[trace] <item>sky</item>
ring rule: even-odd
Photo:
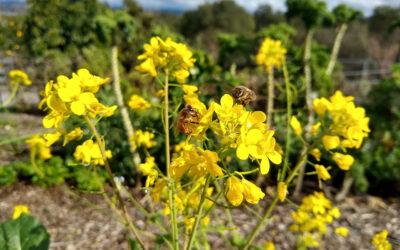
[[[170,9],[181,10],[195,9],[199,5],[206,2],[212,2],[216,0],[137,0],[145,9],[156,10],[163,10]],[[329,9],[331,9],[337,5],[343,3],[358,10],[362,10],[367,17],[372,14],[374,8],[381,5],[389,5],[395,7],[400,7],[400,0],[324,0],[327,4]],[[235,0],[237,3],[245,8],[250,12],[254,12],[260,4],[269,4],[276,10],[285,11],[285,0]],[[122,0],[101,0],[111,4],[112,5],[117,5],[122,3]]]
[[[169,10],[179,12],[191,9],[195,9],[199,5],[208,2],[213,2],[217,0],[135,0],[140,4],[147,10],[159,11],[160,10],[164,11]],[[349,6],[364,12],[365,16],[371,15],[375,7],[383,5],[389,5],[395,7],[400,7],[400,0],[324,0],[327,4],[329,9],[331,9],[339,4],[344,3]],[[259,5],[264,4],[268,4],[272,6],[274,10],[285,11],[285,0],[235,0],[238,4],[244,7],[247,11],[252,12],[256,10]],[[100,0],[100,1],[109,3],[112,6],[122,6],[123,0]],[[2,1],[6,2],[24,2],[24,0],[0,0],[0,5]]]

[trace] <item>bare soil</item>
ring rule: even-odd
[[[13,211],[13,206],[20,204],[28,205],[31,213],[42,221],[51,235],[51,243],[50,248],[56,250],[93,249],[129,249],[126,237],[127,231],[121,224],[109,217],[112,213],[104,201],[102,196],[98,194],[79,194],[82,198],[73,197],[65,190],[65,186],[45,188],[25,184],[21,182],[10,186],[0,188],[0,222],[10,219]],[[373,249],[370,243],[373,235],[385,229],[389,230],[389,240],[392,244],[394,249],[400,249],[400,204],[399,199],[393,199],[383,200],[379,198],[370,196],[356,197],[348,197],[343,203],[333,204],[340,209],[342,216],[334,222],[331,228],[342,226],[349,228],[349,236],[345,238],[331,233],[325,237],[322,249],[333,249],[337,250],[348,249]],[[287,229],[292,224],[291,213],[296,208],[292,205],[287,203],[281,203],[275,209],[272,217],[256,238],[255,244],[262,247],[265,241],[273,241],[278,249],[295,249],[296,241],[296,235]],[[241,229],[237,232],[243,236],[257,224],[258,218],[243,207],[231,210],[235,225]],[[140,229],[158,234],[159,232],[156,227],[145,222],[143,214],[131,205],[129,211],[135,223]],[[221,236],[216,233],[209,233],[208,238],[212,249],[225,249]],[[146,206],[148,200],[142,191],[131,189],[130,192]],[[154,247],[154,239],[143,234],[146,244],[150,248]],[[256,210],[266,208],[270,199],[266,198],[260,204],[260,208],[252,207]],[[225,218],[223,209],[219,207],[216,211],[221,220]],[[211,225],[215,224],[216,219],[212,217]],[[169,224],[164,221],[167,228]]]

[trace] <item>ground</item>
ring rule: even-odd
[[[51,236],[51,243],[50,248],[55,250],[68,249],[105,249],[109,250],[118,249],[128,249],[126,238],[127,231],[119,223],[108,217],[111,213],[100,194],[79,194],[81,198],[73,196],[67,190],[65,186],[46,188],[20,183],[0,188],[0,222],[11,218],[14,205],[21,204],[28,205],[32,215],[36,216],[43,222]],[[333,223],[333,227],[344,226],[349,229],[349,236],[345,238],[332,234],[325,236],[323,249],[333,249],[337,250],[348,249],[373,249],[370,243],[373,234],[385,229],[389,231],[390,240],[393,245],[393,249],[400,249],[400,203],[398,199],[381,200],[380,198],[369,196],[347,197],[344,202],[333,205],[338,207],[342,213],[342,217]],[[273,241],[276,245],[276,249],[295,249],[295,235],[287,229],[292,222],[290,214],[295,209],[293,205],[287,203],[280,204],[276,207],[272,218],[259,234],[255,242],[258,246],[262,246],[265,241]],[[232,215],[241,235],[251,230],[259,220],[253,215],[243,207],[232,210]],[[129,211],[136,225],[143,229],[153,232],[158,231],[154,226],[146,225],[142,214],[131,205]],[[218,234],[211,232],[208,236],[212,249],[224,249],[224,242]],[[130,189],[131,193],[136,197],[140,197],[139,201],[146,206],[149,200],[142,191]],[[221,219],[225,218],[223,208],[218,208],[217,213]],[[270,199],[266,198],[260,205],[260,209],[267,206]],[[152,247],[152,240],[148,237],[144,236],[147,246]],[[211,224],[216,220],[212,218]]]

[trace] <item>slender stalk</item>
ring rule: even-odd
[[[336,36],[328,65],[326,69],[325,73],[330,76],[332,73],[337,60],[338,55],[342,41],[342,40],[347,29],[347,25],[346,23],[342,23]]]
[[[271,66],[268,71],[268,84],[267,82],[268,87],[268,91],[267,110],[267,125],[270,127],[272,123],[272,114],[274,103],[274,90],[273,67]]]
[[[42,179],[46,178],[45,174],[44,174],[36,164],[35,157],[35,150],[37,149],[33,149],[30,153],[30,157],[31,163],[36,172],[37,172]]]
[[[201,198],[196,215],[195,214],[195,218],[196,216],[192,231],[191,232],[187,248],[185,249],[190,250],[192,247],[193,243],[196,233],[199,223],[202,217],[202,212],[204,205],[204,203],[207,191],[210,181],[211,177],[209,176],[208,176],[205,183],[204,188],[202,193]]]
[[[130,145],[129,149],[132,156],[135,167],[139,165],[141,161],[140,157],[133,147],[135,143],[129,139],[133,137],[134,131],[133,126],[131,120],[130,120],[128,111],[124,103],[123,97],[121,89],[118,65],[118,47],[114,45],[111,49],[111,59],[112,69],[113,83],[113,87],[117,102],[122,118],[127,137]]]
[[[107,159],[104,146],[101,138],[96,128],[87,115],[84,116],[85,120],[94,134],[98,145],[99,145],[102,156],[106,170],[108,174],[114,191],[120,204],[123,214],[131,232],[132,232],[142,249],[146,249],[143,242],[140,237],[137,231],[133,225],[129,215],[125,204],[114,180],[114,176],[111,170],[111,168]]]
[[[285,82],[286,92],[287,106],[286,119],[287,117],[286,131],[285,154],[284,159],[284,163],[282,171],[280,177],[280,181],[282,181],[285,179],[285,175],[288,168],[289,163],[290,149],[290,141],[291,139],[290,134],[291,130],[290,125],[290,121],[292,113],[292,94],[291,94],[289,78],[285,60],[283,60],[283,70]]]
[[[164,92],[165,92],[164,101],[164,121],[165,137],[166,159],[166,169],[169,180],[170,178],[168,191],[169,201],[171,221],[171,227],[173,243],[174,249],[179,249],[179,244],[177,223],[177,219],[175,203],[175,182],[171,179],[170,174],[170,148],[169,125],[169,97],[168,99],[169,94],[168,89],[169,91],[168,77],[169,75],[168,68],[165,73]]]
[[[305,48],[303,61],[304,65],[304,70],[306,85],[306,95],[307,117],[307,123],[304,130],[304,138],[306,143],[308,143],[310,138],[310,134],[312,126],[313,120],[312,97],[311,74],[311,67],[310,63],[311,55],[311,51],[312,39],[314,31],[312,29],[308,30],[305,44]],[[302,165],[300,166],[300,170],[299,174],[297,178],[295,189],[293,195],[294,197],[298,197],[300,193],[302,188],[305,168],[306,162],[302,160]],[[300,155],[304,155],[307,150],[307,146],[304,144]]]
[[[0,105],[0,108],[6,107],[12,100],[15,96],[17,92],[19,85],[19,83],[17,83],[12,90],[11,94],[10,94],[9,98]]]
[[[343,181],[342,186],[340,190],[335,197],[336,202],[337,201],[341,201],[344,200],[349,192],[354,180],[354,179],[349,171],[348,170],[345,174],[345,177]]]

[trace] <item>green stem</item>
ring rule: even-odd
[[[283,70],[285,82],[286,92],[287,106],[286,119],[287,117],[286,132],[286,137],[285,150],[284,163],[281,175],[280,176],[280,181],[283,181],[285,178],[286,172],[288,168],[289,163],[290,149],[290,141],[291,137],[290,136],[291,130],[290,125],[290,121],[292,113],[292,96],[291,92],[290,87],[289,77],[285,60],[283,60]]]
[[[271,213],[276,205],[279,199],[277,194],[276,194],[272,202],[269,206],[264,215],[252,232],[248,238],[244,247],[242,248],[243,250],[248,249],[255,237],[258,233],[261,228],[269,217]],[[287,178],[285,182],[287,186],[293,179],[296,176],[297,172],[300,168],[305,160],[306,160],[307,156],[312,149],[319,143],[320,143],[320,139],[315,141],[312,145],[308,147],[304,154],[303,153],[296,165]]]
[[[179,244],[177,223],[177,219],[175,201],[175,184],[174,180],[170,177],[170,148],[169,125],[169,101],[168,97],[169,95],[168,72],[168,68],[165,73],[165,77],[164,90],[165,94],[164,99],[164,121],[165,137],[166,159],[166,169],[168,178],[170,178],[168,192],[170,209],[172,238],[174,249],[179,249]]]
[[[17,92],[19,85],[19,83],[17,83],[12,90],[11,94],[7,100],[3,102],[0,106],[0,108],[2,108],[8,105],[12,100],[15,96]]]
[[[273,67],[270,67],[269,71],[268,69],[268,91],[267,110],[267,124],[270,128],[272,121],[272,115],[274,103],[274,86],[273,71]]]
[[[87,115],[84,116],[86,123],[87,123],[94,134],[98,145],[100,149],[104,163],[107,172],[114,191],[120,204],[123,214],[131,232],[132,232],[142,249],[146,249],[143,242],[140,237],[137,231],[133,225],[129,215],[125,204],[123,200],[116,184],[114,180],[114,176],[111,170],[108,160],[106,156],[104,145],[100,136],[96,128]]]
[[[205,183],[204,188],[202,193],[200,202],[198,208],[195,220],[192,231],[191,232],[187,248],[185,249],[190,250],[192,247],[193,243],[196,233],[199,223],[202,217],[202,211],[204,206],[204,202],[207,194],[207,190],[210,182],[211,176],[208,176]]]
[[[304,63],[305,87],[305,95],[307,110],[307,123],[304,130],[304,139],[307,144],[310,139],[310,134],[313,122],[312,96],[312,92],[311,65],[310,61],[311,57],[312,40],[314,31],[313,29],[308,30],[305,45],[303,63]],[[297,178],[296,186],[292,196],[298,197],[302,188],[304,175],[305,166],[305,162],[301,165],[299,174]],[[305,153],[307,149],[307,145],[303,145],[301,153],[307,155]]]

